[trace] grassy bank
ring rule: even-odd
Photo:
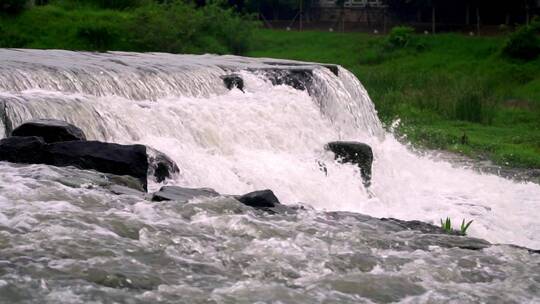
[[[56,0],[47,5],[28,8],[17,13],[0,13],[0,47],[14,47],[25,48],[83,50],[98,51],[114,50],[147,52],[154,51],[177,53],[189,53],[244,54],[249,46],[252,34],[258,23],[248,16],[242,16],[216,3],[200,8],[182,1],[169,1],[161,4],[157,1],[129,0],[116,1],[100,0],[85,1],[71,0]],[[110,9],[110,3],[125,3],[133,6]]]
[[[295,32],[260,30],[256,36],[258,40],[249,55],[337,63],[352,71],[363,82],[371,96],[382,120],[388,125],[397,117],[403,121],[398,131],[418,146],[456,151],[473,157],[488,158],[500,164],[519,167],[540,168],[540,59],[527,62],[504,58],[499,54],[506,37],[470,37],[454,34],[415,36],[415,48],[388,50],[385,37],[357,33]]]

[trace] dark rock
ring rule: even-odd
[[[60,142],[48,144],[44,142],[42,138],[33,136],[27,137],[13,136],[0,140],[0,161],[7,161],[15,163],[38,164],[46,164],[61,167],[72,166],[79,169],[90,169],[105,173],[110,173],[116,175],[127,175],[136,178],[141,186],[127,185],[128,187],[135,188],[147,189],[147,181],[148,163],[146,147],[142,145],[122,145],[111,143],[106,143],[95,141],[72,141]]]
[[[273,85],[285,85],[290,86],[298,90],[308,90],[313,82],[313,71],[309,69],[265,69],[264,72],[267,78],[270,80]]]
[[[39,119],[26,122],[16,128],[11,132],[11,136],[35,136],[42,137],[46,143],[50,143],[68,141],[82,141],[86,140],[86,137],[82,130],[75,126],[64,121],[52,119]]]
[[[381,218],[381,221],[386,221],[397,225],[407,230],[414,230],[429,234],[449,234],[448,232],[444,231],[441,227],[431,224],[415,220],[411,221],[400,220],[393,218]],[[450,234],[456,235],[460,235],[462,234],[458,231],[453,230]]]
[[[128,175],[137,178],[143,186],[143,190],[147,190],[147,183],[148,161],[146,151],[146,147],[142,145],[124,145],[94,141],[68,141],[48,144],[44,147],[45,155],[42,163],[57,166],[73,166],[80,169],[93,169],[97,171],[119,175]]]
[[[44,148],[46,144],[41,137],[22,137],[14,136],[6,138],[0,140],[0,161],[6,161],[16,163],[43,163],[44,159]]]
[[[330,151],[334,152],[336,158],[343,162],[356,164],[360,169],[361,175],[365,186],[369,187],[371,183],[372,171],[373,154],[372,150],[370,146],[366,144],[358,142],[337,141],[328,143],[325,148]]]
[[[112,193],[118,195],[128,195],[137,196],[143,198],[145,197],[145,192],[140,191],[126,186],[111,184],[104,187]]]
[[[148,176],[152,178],[159,183],[163,181],[168,178],[172,178],[173,174],[178,173],[179,169],[176,163],[166,155],[159,151],[149,147],[147,147],[148,162],[149,166]]]
[[[272,191],[267,189],[268,190],[263,190],[251,192],[243,195],[236,197],[237,200],[246,205],[256,208],[272,208],[281,205],[279,201]]]
[[[172,201],[187,202],[192,199],[196,197],[215,197],[221,195],[211,188],[186,188],[175,186],[163,186],[158,192],[154,193],[151,200],[154,201]]]
[[[325,64],[321,65],[329,69],[334,75],[339,76],[339,69],[337,65],[327,64]]]
[[[229,75],[221,76],[226,87],[230,90],[234,88],[237,88],[243,92],[244,84],[243,79],[237,74],[231,74]]]

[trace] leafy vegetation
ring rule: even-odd
[[[27,0],[0,0],[0,13],[14,14],[18,14],[19,13],[27,6],[29,1]]]
[[[402,121],[396,132],[418,147],[448,150],[483,159],[490,159],[501,165],[531,168],[540,168],[540,58],[521,62],[501,55],[500,49],[505,44],[506,37],[472,37],[455,34],[425,35],[413,35],[418,44],[423,45],[422,51],[409,47],[403,48],[385,49],[388,37],[358,33],[296,32],[261,30],[257,35],[256,48],[248,54],[255,56],[284,58],[300,60],[337,63],[352,71],[363,83],[374,102],[381,118],[388,127],[397,117]]]
[[[446,233],[451,234],[453,231],[451,223],[451,220],[448,216],[444,222],[443,219],[440,219],[441,225],[441,229]]]
[[[536,20],[530,25],[522,26],[515,32],[510,35],[504,45],[502,49],[503,54],[510,58],[525,60],[532,60],[536,58],[540,55],[540,39],[538,35],[540,31],[540,20]]]
[[[119,0],[110,1],[98,0],[85,1],[67,0],[58,0],[47,5],[34,7],[23,11],[18,15],[7,15],[0,18],[0,47],[55,48],[98,51],[111,50],[136,51],[158,51],[176,53],[191,53],[244,54],[249,48],[253,31],[257,28],[258,24],[249,16],[240,15],[232,10],[223,7],[217,2],[210,2],[203,7],[197,8],[192,4],[183,1]]]
[[[443,219],[440,219],[441,227],[441,228],[445,233],[449,234],[453,234],[454,232],[453,228],[452,227],[451,220],[448,216],[443,222]],[[472,224],[473,220],[471,220],[466,223],[465,224],[465,219],[463,219],[460,228],[459,233],[464,236],[466,235],[467,231],[471,224]]]
[[[460,232],[462,235],[466,235],[466,233],[471,224],[472,224],[473,220],[468,221],[470,222],[465,223],[465,219],[463,219],[460,227]]]

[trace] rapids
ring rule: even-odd
[[[0,293],[15,299],[70,303],[127,301],[138,302],[234,303],[264,301],[287,303],[343,303],[404,301],[421,302],[454,300],[463,303],[491,297],[493,302],[538,300],[540,287],[539,257],[510,246],[494,246],[479,252],[435,247],[418,248],[407,244],[418,236],[413,233],[387,236],[383,230],[349,220],[323,220],[320,211],[351,211],[373,216],[426,221],[438,225],[440,218],[450,217],[455,221],[474,220],[468,234],[491,242],[540,249],[540,186],[532,183],[520,183],[494,175],[482,174],[427,156],[418,156],[383,129],[367,92],[355,76],[339,66],[337,76],[327,66],[274,59],[256,59],[231,56],[77,52],[29,50],[0,50],[0,138],[23,121],[35,118],[63,119],[83,129],[88,138],[119,143],[143,143],[164,152],[178,163],[181,173],[167,184],[191,187],[211,187],[221,193],[238,194],[261,189],[272,189],[282,203],[312,206],[305,214],[294,216],[272,216],[250,212],[238,213],[246,207],[224,198],[175,206],[172,202],[155,204],[129,196],[115,196],[87,186],[95,176],[73,188],[61,180],[63,170],[47,166],[25,166],[0,163]],[[356,140],[370,144],[374,153],[372,188],[364,190],[356,167],[337,163],[322,147],[333,140]],[[278,69],[307,69],[313,72],[309,90],[298,90],[286,85],[272,85],[267,76]],[[225,89],[221,76],[237,72],[245,81],[244,91]],[[394,251],[392,243],[407,245]],[[150,190],[157,190],[161,185],[150,183]],[[325,163],[327,174],[321,171],[319,163]]]

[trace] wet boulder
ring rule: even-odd
[[[264,74],[270,81],[274,85],[286,85],[298,90],[309,90],[313,83],[313,72],[311,69],[299,68],[293,69],[268,69],[264,70]]]
[[[187,202],[192,199],[196,197],[212,197],[221,196],[214,189],[208,188],[187,188],[176,186],[163,186],[160,190],[152,195],[152,201],[172,201]]]
[[[37,136],[42,138],[46,143],[50,143],[68,141],[85,141],[86,137],[83,131],[79,128],[71,124],[61,120],[51,119],[40,119],[28,121],[15,128],[11,133],[11,136]]]
[[[44,147],[45,153],[43,163],[56,166],[73,166],[80,169],[92,169],[100,172],[109,173],[117,175],[128,175],[136,178],[141,182],[143,189],[147,190],[147,181],[148,161],[146,151],[146,147],[142,145],[124,145],[94,141],[68,141],[49,144]]]
[[[14,136],[6,138],[0,140],[0,161],[6,161],[16,163],[27,163],[29,164],[42,163],[44,159],[44,148],[46,144],[42,138],[33,136],[31,137],[24,137]]]
[[[224,84],[227,89],[232,90],[233,88],[237,88],[241,91],[244,92],[244,82],[240,75],[236,74],[232,74],[228,75],[221,76],[222,80],[223,79]]]
[[[148,163],[149,164],[148,171],[148,176],[154,180],[159,183],[163,182],[165,179],[172,178],[174,174],[178,173],[179,169],[177,165],[173,160],[163,153],[159,151],[149,147],[147,147]]]
[[[271,190],[265,189],[267,190],[261,190],[248,193],[241,196],[237,196],[236,199],[245,205],[250,206],[256,208],[271,208],[279,206],[281,204],[277,198]]]
[[[360,142],[348,141],[336,141],[328,143],[325,147],[328,150],[332,151],[337,159],[343,163],[349,163],[356,164],[360,168],[360,172],[363,180],[363,184],[367,187],[369,187],[371,183],[372,171],[373,153],[371,147],[368,145]]]

